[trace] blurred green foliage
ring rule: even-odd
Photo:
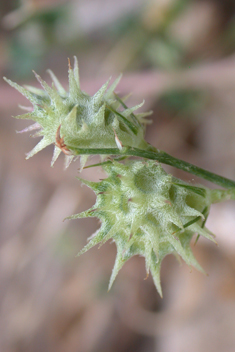
[[[79,28],[79,18],[76,24],[77,28],[75,29],[72,16],[73,12],[72,2],[69,2],[51,7],[43,7],[33,10],[24,9],[24,2],[16,12],[16,23],[10,24],[13,30],[9,39],[10,68],[14,70],[14,75],[22,77],[26,76],[31,72],[32,68],[36,69],[53,48],[61,52],[65,50],[69,51],[88,50],[92,48],[94,52],[99,49],[101,44],[104,49],[104,62],[113,50],[118,52],[118,57],[128,57],[118,69],[122,71],[131,67],[139,68],[146,67],[174,68],[180,66],[184,60],[185,54],[184,50],[176,40],[173,40],[168,32],[169,27],[187,7],[192,0],[175,0],[168,6],[160,5],[155,1],[148,1],[137,9],[131,13],[124,14],[120,17],[117,17],[111,24],[107,21],[99,30],[92,33],[85,33],[82,28]],[[75,32],[75,36],[67,36],[62,31],[64,25],[67,29]]]
[[[200,113],[205,106],[207,101],[207,97],[206,93],[200,90],[187,90],[183,89],[181,90],[170,90],[165,93],[160,97],[158,102],[161,107],[166,110],[171,114],[175,116],[179,113],[182,115],[191,116]]]

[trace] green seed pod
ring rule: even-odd
[[[183,182],[166,173],[160,165],[153,161],[144,162],[138,161],[129,161],[124,165],[115,161],[103,166],[109,177],[97,183],[83,180],[81,181],[91,188],[97,195],[97,200],[93,208],[68,218],[72,219],[90,217],[98,217],[102,223],[101,227],[90,239],[87,245],[81,250],[80,255],[98,243],[102,244],[112,238],[117,245],[117,255],[109,285],[111,287],[119,270],[128,259],[135,255],[140,255],[145,257],[147,276],[151,270],[155,285],[160,295],[162,295],[160,280],[160,269],[163,258],[167,255],[172,253],[181,256],[185,262],[203,272],[203,270],[194,257],[189,243],[195,233],[215,242],[213,235],[204,227],[211,203],[211,191],[204,187],[197,187]]]
[[[66,155],[66,163],[68,166],[74,156],[69,147],[90,149],[91,148],[117,148],[122,149],[122,146],[139,147],[137,148],[146,149],[148,145],[144,139],[144,125],[147,121],[143,118],[151,113],[132,114],[134,111],[141,107],[143,103],[131,108],[127,108],[123,101],[113,92],[120,81],[121,76],[115,80],[113,84],[108,88],[109,80],[92,96],[88,95],[80,89],[78,65],[76,56],[73,70],[69,64],[69,90],[67,93],[51,70],[48,71],[52,79],[53,83],[51,87],[35,73],[36,77],[43,89],[39,89],[29,86],[24,88],[13,82],[5,78],[8,83],[26,97],[32,104],[34,108],[27,108],[27,113],[15,117],[17,118],[33,120],[35,123],[22,131],[23,132],[38,130],[34,136],[43,137],[33,150],[27,154],[27,159],[31,157],[42,149],[51,144],[55,144],[55,147],[51,165],[53,165],[62,150]],[[86,162],[88,155],[81,156],[81,164],[82,168]]]

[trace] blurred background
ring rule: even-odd
[[[25,153],[32,149],[37,142],[25,135],[15,133],[28,125],[27,121],[16,120],[10,117],[21,113],[17,104],[28,104],[22,96],[0,79],[0,334],[0,352],[170,352],[211,352],[234,352],[235,346],[235,202],[229,202],[213,206],[206,226],[217,235],[218,246],[201,238],[194,248],[195,256],[209,275],[204,276],[183,264],[179,265],[172,255],[164,259],[162,270],[163,300],[158,296],[151,277],[145,280],[144,258],[134,257],[123,267],[111,291],[106,292],[116,252],[115,243],[106,244],[99,249],[95,248],[77,259],[76,254],[86,243],[87,239],[99,226],[97,219],[85,219],[62,222],[65,217],[89,208],[95,201],[94,194],[77,180],[79,163],[72,163],[69,169],[63,172],[63,157],[59,158],[54,167],[50,168],[53,147],[49,147],[25,162]],[[22,84],[37,85],[32,73],[32,68],[50,83],[45,69],[51,68],[67,88],[67,58],[76,55],[79,61],[82,89],[92,95],[111,74],[114,80],[122,71],[124,76],[117,89],[121,96],[131,92],[128,102],[129,107],[145,99],[144,111],[153,109],[152,124],[147,131],[147,141],[172,155],[235,180],[235,2],[231,0],[36,0],[0,1],[0,74]],[[104,176],[99,168],[84,170],[81,176],[95,181]],[[197,178],[166,166],[167,171],[186,180],[198,182]],[[200,180],[205,186],[210,184]]]

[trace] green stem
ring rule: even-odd
[[[210,194],[211,198],[211,202],[212,204],[221,202],[229,200],[235,200],[235,189],[234,188],[225,190],[215,189],[211,190]]]
[[[89,149],[85,148],[79,148],[67,145],[70,150],[74,152],[75,155],[82,155],[86,154],[93,155],[98,154],[102,155],[129,156],[135,156],[157,161],[177,168],[200,177],[225,188],[235,188],[235,181],[226,178],[213,173],[201,168],[182,160],[176,158],[172,156],[149,145],[149,150],[144,150],[132,147],[124,147],[121,151],[117,148],[94,148]]]

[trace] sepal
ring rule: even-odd
[[[57,78],[51,70],[48,71],[52,81],[52,86],[49,86],[38,74],[34,72],[36,78],[41,85],[42,89],[29,86],[25,88],[5,78],[6,82],[16,89],[28,99],[34,107],[25,114],[17,116],[17,118],[25,119],[29,119],[39,124],[40,134],[43,138],[33,150],[28,154],[27,158],[32,156],[50,144],[56,145],[51,163],[52,167],[60,154],[58,148],[66,155],[66,166],[73,159],[71,155],[76,155],[76,149],[92,149],[117,148],[122,149],[122,146],[146,149],[149,145],[144,141],[145,126],[139,122],[137,117],[133,113],[143,105],[143,103],[129,109],[125,104],[114,92],[122,76],[119,76],[108,89],[110,78],[92,97],[80,89],[79,72],[76,56],[74,59],[74,67],[72,68],[69,60],[68,71],[69,88],[67,93]],[[82,162],[81,169],[85,166],[83,157]],[[59,130],[62,135],[57,135]]]
[[[184,183],[165,172],[161,165],[153,161],[144,162],[138,161],[129,161],[125,164],[115,161],[111,161],[101,164],[109,176],[100,182],[93,182],[85,180],[80,180],[97,194],[97,201],[91,209],[71,217],[70,219],[89,217],[96,217],[101,220],[102,226],[92,237],[86,246],[79,253],[83,253],[97,244],[102,244],[111,239],[115,242],[117,249],[117,254],[109,285],[110,289],[119,271],[127,260],[136,255],[144,256],[145,260],[147,276],[151,272],[156,287],[160,295],[162,295],[160,279],[160,272],[162,260],[169,254],[174,254],[181,257],[189,266],[193,266],[200,271],[204,272],[193,255],[190,245],[191,240],[194,235],[198,235],[216,243],[213,234],[204,227],[211,203],[211,190],[202,186],[194,186]]]

